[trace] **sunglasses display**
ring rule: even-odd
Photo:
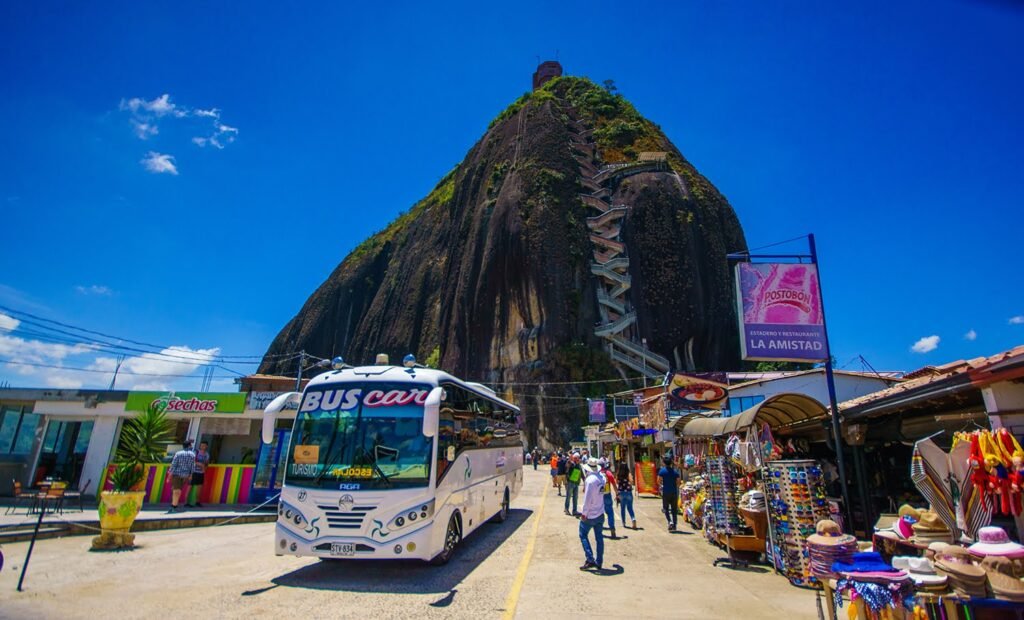
[[[739,515],[738,510],[739,499],[743,492],[739,483],[743,477],[729,458],[724,456],[709,456],[704,461],[707,479],[709,483],[706,503],[707,517],[705,524],[713,527],[714,532],[732,535],[750,533],[749,529]]]
[[[815,533],[817,521],[830,518],[821,467],[813,460],[792,460],[788,461],[771,461],[766,464],[765,481],[765,492],[770,499],[768,503],[773,531],[772,558],[779,570],[795,585],[817,587],[819,582],[811,575],[806,537]]]

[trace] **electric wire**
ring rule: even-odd
[[[32,320],[37,321],[41,321],[74,330],[107,338],[111,338],[132,344],[159,349],[166,349],[171,347],[164,345],[159,345],[131,339],[81,327],[42,317],[23,311],[0,305],[0,309],[7,313],[27,317]],[[219,357],[225,359],[251,359],[258,358],[261,360],[267,358],[282,357],[289,354],[275,354],[270,356],[256,355],[224,355]],[[43,325],[44,328],[60,331],[50,327]]]

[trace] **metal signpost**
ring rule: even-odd
[[[820,312],[820,333],[812,326],[808,326],[805,333],[799,334],[809,346],[813,345],[816,338],[820,336],[823,346],[823,351],[817,359],[812,352],[803,356],[800,352],[787,351],[772,355],[763,351],[757,351],[757,346],[748,346],[746,328],[743,321],[742,283],[737,269],[737,297],[744,359],[774,359],[796,361],[824,361],[827,386],[831,410],[831,427],[835,448],[838,472],[840,478],[844,517],[851,528],[853,527],[852,514],[843,449],[844,443],[842,436],[834,378],[831,350],[828,339],[823,297],[814,235],[808,233],[809,254],[771,254],[755,255],[748,252],[740,252],[727,255],[727,259],[740,261],[767,260],[794,260],[801,264],[809,264],[814,266],[817,286],[818,304]]]

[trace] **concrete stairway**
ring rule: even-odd
[[[621,239],[622,221],[630,211],[627,205],[611,203],[612,189],[605,184],[626,175],[667,169],[664,161],[638,161],[609,165],[596,170],[593,162],[597,149],[592,140],[593,129],[578,119],[572,119],[569,128],[574,135],[570,140],[570,151],[580,165],[581,176],[580,183],[586,193],[580,193],[580,199],[587,208],[595,210],[598,214],[587,218],[593,255],[591,272],[597,280],[597,299],[601,322],[595,326],[595,334],[605,340],[613,361],[621,366],[653,378],[662,375],[670,369],[669,361],[623,336],[637,321],[637,316],[628,299],[631,283],[626,245]]]

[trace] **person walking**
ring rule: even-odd
[[[176,452],[169,467],[169,474],[171,475],[172,497],[171,509],[167,513],[173,513],[179,511],[179,500],[183,492],[187,500],[191,479],[195,464],[195,454],[192,450],[193,440],[185,440],[182,449]]]
[[[580,463],[580,455],[577,453],[573,453],[570,458],[568,463],[565,483],[565,514],[575,516],[578,512],[578,495],[579,485],[584,476],[583,470]],[[571,498],[572,509],[570,513],[570,500]]]
[[[538,468],[538,463],[541,457],[540,452],[536,446],[532,452],[532,459],[533,469],[536,471]]]
[[[633,505],[633,486],[630,479],[629,467],[623,462],[619,464],[617,479],[617,499],[620,509],[620,516],[624,529],[626,526],[626,512],[628,510],[632,523],[632,529],[637,530],[637,525]]]
[[[557,480],[558,470],[558,457],[557,453],[553,451],[551,455],[550,462],[550,473],[552,481],[552,488],[558,488]]]
[[[604,520],[603,489],[607,481],[600,471],[598,460],[590,457],[583,469],[586,474],[584,485],[584,497],[580,517],[579,534],[585,557],[585,561],[580,570],[601,569],[603,564],[603,556],[604,546],[602,529]],[[596,557],[589,541],[589,534],[592,530],[594,534],[596,551]]]
[[[562,452],[559,456],[557,469],[556,484],[558,487],[560,497],[562,493],[562,488],[565,483],[565,479],[568,467],[568,456]]]
[[[609,461],[605,458],[600,458],[599,463],[602,475],[606,478],[606,483],[603,489],[603,501],[610,531],[610,539],[617,539],[615,527],[613,499],[613,493],[617,493],[616,480],[610,469]]]
[[[195,462],[191,479],[191,486],[197,489],[196,503],[190,505],[187,494],[185,507],[201,507],[202,505],[199,501],[205,481],[205,472],[210,460],[210,455],[208,451],[208,442],[202,440],[199,445],[199,449],[195,456]]]
[[[663,511],[667,519],[669,531],[675,531],[677,526],[677,519],[679,496],[679,485],[680,475],[678,471],[674,469],[671,458],[667,456],[663,460],[664,466],[658,471],[658,483],[660,486],[662,499]]]

